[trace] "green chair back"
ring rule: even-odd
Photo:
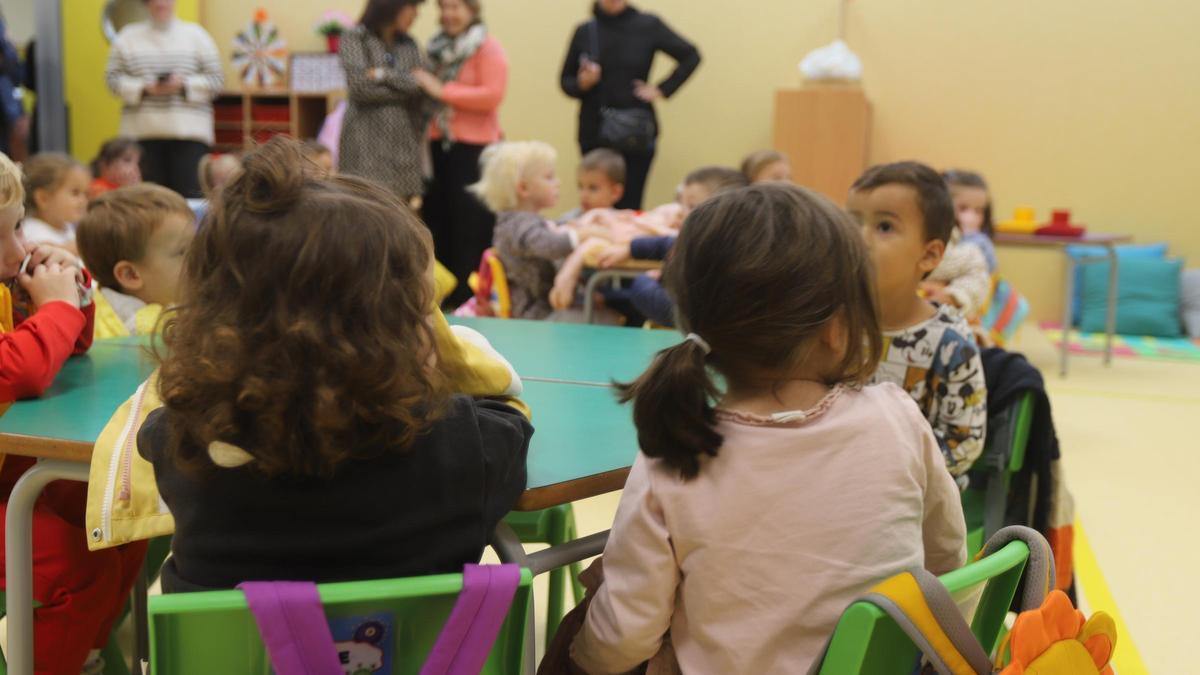
[[[989,427],[984,452],[971,474],[971,486],[962,494],[962,503],[967,525],[968,555],[972,557],[982,549],[984,542],[1005,525],[1007,498],[1012,476],[1023,469],[1034,410],[1034,395],[1028,391],[1008,408],[989,420]]]
[[[839,621],[820,671],[821,675],[911,675],[917,663],[918,649],[893,620],[875,605],[857,601],[845,611]],[[982,593],[971,624],[973,633],[989,652],[996,645],[1004,628],[1004,621],[1029,557],[1029,549],[1024,542],[1014,541],[992,555],[941,577],[942,582],[956,600],[961,602],[983,586]]]
[[[268,675],[272,672],[268,655],[244,596],[240,591],[216,591],[200,593],[180,593],[152,597],[149,604],[151,672],[161,675],[196,675],[218,673],[237,673],[245,675]],[[454,574],[411,578],[324,584],[317,586],[329,621],[387,614],[392,631],[383,638],[390,646],[392,661],[391,675],[418,674],[462,588],[462,575]],[[508,616],[482,673],[486,675],[504,675],[521,671],[524,641],[524,629],[531,603],[531,574],[524,570]]]

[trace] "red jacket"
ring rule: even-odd
[[[5,330],[0,336],[0,407],[16,400],[41,396],[50,385],[70,356],[85,353],[93,343],[94,305],[90,304],[81,310],[63,302],[50,302],[25,319],[12,310],[12,299],[6,287],[0,290],[0,308],[6,315],[0,315],[0,329]],[[0,498],[6,499],[16,481],[35,461],[21,456],[6,459],[0,454]],[[85,283],[91,285],[91,279],[85,271]]]

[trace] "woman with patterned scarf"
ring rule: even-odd
[[[459,279],[458,287],[445,304],[455,306],[467,300],[472,293],[466,283],[470,273],[478,268],[482,254],[492,243],[494,215],[465,189],[480,179],[479,159],[483,149],[501,138],[498,111],[506,90],[508,74],[507,57],[499,42],[489,34],[482,20],[480,0],[439,0],[441,32],[429,43],[428,56],[434,72],[419,70],[413,73],[420,87],[441,105],[429,128],[433,178],[425,197],[422,216],[434,235],[436,257]]]

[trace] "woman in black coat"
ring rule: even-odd
[[[671,97],[698,68],[701,58],[695,46],[673,31],[656,15],[640,12],[623,0],[598,0],[594,7],[594,19],[576,27],[562,70],[561,87],[566,94],[581,101],[578,134],[581,152],[585,154],[598,147],[610,147],[621,152],[627,164],[627,177],[624,196],[618,208],[641,209],[645,186],[656,149],[658,126],[653,103],[658,100]],[[647,82],[654,58],[660,50],[678,61],[676,69],[668,78],[655,86]],[[621,134],[632,128],[643,128],[641,133]]]

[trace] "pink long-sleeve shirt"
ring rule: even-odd
[[[464,62],[455,81],[444,83],[442,99],[450,108],[450,132],[456,142],[477,145],[487,145],[501,140],[501,133],[498,110],[506,92],[508,77],[508,61],[504,49],[496,39],[488,36],[473,56]],[[430,138],[435,140],[441,139],[442,135],[435,119],[430,128]]]
[[[604,555],[604,580],[570,652],[576,663],[590,673],[624,673],[655,654],[668,630],[683,673],[803,673],[812,664],[847,604],[877,583],[897,573],[920,566],[940,575],[965,562],[965,526],[959,493],[928,424],[905,391],[887,383],[858,390],[838,387],[813,409],[764,417],[721,411],[717,430],[725,439],[717,457],[703,460],[699,476],[687,482],[660,461],[639,456],[628,479]]]

